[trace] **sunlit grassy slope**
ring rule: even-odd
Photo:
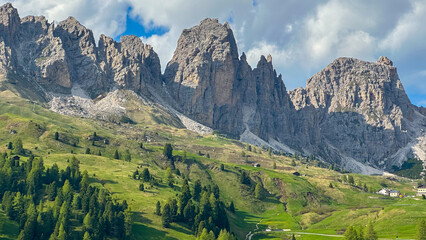
[[[81,169],[90,173],[92,183],[110,190],[114,199],[127,201],[133,212],[135,223],[133,229],[136,239],[193,239],[192,233],[187,226],[173,223],[171,229],[164,229],[161,224],[161,219],[154,214],[155,204],[158,200],[163,203],[177,194],[182,181],[180,176],[175,175],[177,187],[173,189],[165,185],[165,168],[169,165],[162,155],[162,146],[167,142],[173,143],[174,155],[183,156],[185,151],[188,160],[176,162],[176,168],[189,177],[191,185],[199,178],[204,185],[214,183],[219,186],[222,200],[227,204],[234,202],[236,209],[235,213],[228,212],[232,231],[241,239],[258,224],[259,229],[288,229],[292,232],[300,232],[339,235],[351,224],[362,225],[369,221],[373,221],[379,236],[389,238],[397,236],[401,238],[414,238],[416,221],[426,216],[426,201],[417,198],[392,199],[365,192],[359,188],[342,183],[340,173],[308,164],[296,159],[296,166],[291,166],[289,157],[270,155],[256,147],[256,153],[247,151],[246,145],[238,141],[215,135],[201,136],[181,128],[173,117],[146,106],[142,108],[129,110],[137,124],[116,124],[109,122],[63,116],[49,111],[14,95],[9,91],[0,92],[0,152],[8,151],[6,147],[7,143],[17,138],[23,139],[24,148],[39,156],[43,156],[46,166],[57,163],[61,169],[67,166],[67,160],[74,156],[81,162]],[[408,194],[414,194],[416,183],[405,179],[389,180],[379,176],[366,176],[351,173],[357,183],[367,184],[370,189],[378,190],[384,185]],[[132,180],[132,172],[147,167],[155,177],[164,180],[158,187],[148,187],[145,192],[138,191],[139,180]],[[7,220],[4,214],[0,211],[0,238],[15,239],[18,233],[17,225]],[[258,232],[252,239],[257,239],[289,236],[284,232]],[[266,190],[264,199],[259,200],[254,197],[254,185],[260,182]],[[122,157],[128,149],[132,158],[131,162],[112,159],[117,149]],[[239,180],[241,171],[247,171],[252,181],[250,186],[241,184]],[[300,239],[327,239],[318,235],[299,235]],[[102,139],[94,142],[90,139],[94,132]],[[243,150],[248,157],[247,161],[241,156]],[[252,167],[252,163],[260,163],[260,168]],[[54,139],[55,132],[59,132],[59,140]],[[302,176],[292,175],[297,170]],[[84,154],[89,147],[91,154]],[[220,169],[220,164],[224,164],[224,171]],[[274,161],[278,168],[272,169]],[[144,148],[139,148],[142,141]]]

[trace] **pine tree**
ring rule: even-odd
[[[90,148],[86,148],[85,154],[90,154],[91,151]]]
[[[25,154],[24,153],[24,150],[22,142],[20,138],[19,138],[13,143],[14,149],[14,154],[21,155]]]
[[[131,155],[129,150],[127,148],[126,150],[125,159],[124,160],[128,162],[131,162]]]
[[[277,166],[275,162],[273,164],[273,169],[277,169]]]
[[[348,178],[348,182],[350,185],[354,185],[355,181],[354,183],[354,179],[353,176],[349,175]]]
[[[269,148],[268,150],[268,154],[271,158],[272,154],[272,148]]]
[[[201,181],[199,180],[197,180],[194,185],[193,193],[193,197],[195,201],[199,201],[200,200],[201,190],[202,190]]]
[[[131,209],[128,208],[124,213],[124,222],[125,234],[126,238],[131,239],[132,233],[133,220],[132,215]]]
[[[220,232],[218,237],[217,240],[235,240],[235,237],[230,234],[226,229],[222,229]]]
[[[67,238],[67,234],[66,232],[63,224],[60,225],[60,226],[58,235],[57,240],[66,240]]]
[[[88,232],[92,231],[93,225],[92,226],[93,221],[91,215],[90,217],[90,212],[89,214],[88,212],[83,220],[83,230],[86,231],[90,231]]]
[[[173,155],[173,148],[171,144],[170,143],[166,143],[163,149],[163,155],[169,159],[172,159]]]
[[[333,188],[333,185],[330,181],[329,188]]]
[[[367,230],[366,230],[364,239],[367,240],[376,240],[378,239],[377,234],[374,229],[373,223],[370,221],[367,226]]]
[[[358,235],[356,230],[353,226],[349,226],[346,230],[344,234],[346,240],[358,240]]]
[[[145,182],[149,182],[151,178],[151,176],[148,168],[144,168],[142,172],[142,180]]]
[[[221,164],[220,166],[220,170],[223,171],[224,171],[225,167],[224,168],[224,164]]]
[[[292,167],[296,166],[296,163],[294,159],[292,159],[291,162],[291,166],[294,166]]]
[[[144,184],[142,183],[139,184],[139,189],[140,191],[144,191]]]
[[[12,150],[13,148],[13,143],[11,142],[9,142],[7,146],[7,149]]]
[[[57,142],[59,139],[59,133],[57,132],[56,133],[55,131],[54,138]]]
[[[170,224],[172,220],[172,214],[170,205],[168,203],[164,205],[162,212],[162,223],[163,227],[168,228],[170,227]]]
[[[89,233],[86,231],[84,234],[83,240],[92,240],[92,238],[91,238]]]
[[[118,150],[116,150],[114,155],[114,159],[120,160],[118,159],[120,159]]]
[[[156,209],[155,214],[159,216],[161,216],[161,204],[158,200],[156,204]]]
[[[263,188],[261,184],[259,183],[257,183],[255,189],[255,198],[261,200],[264,198],[263,192]]]

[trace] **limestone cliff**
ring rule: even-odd
[[[92,31],[83,26],[75,18],[70,17],[62,21],[56,26],[48,21],[43,17],[28,16],[21,19],[16,9],[9,3],[0,7],[0,73],[9,77],[25,78],[30,83],[39,85],[45,92],[45,97],[49,99],[49,93],[54,95],[58,93],[71,94],[71,89],[77,86],[87,93],[92,98],[116,88],[123,88],[132,90],[138,93],[146,91],[146,84],[161,85],[161,70],[159,58],[150,45],[143,44],[140,38],[133,36],[122,37],[120,42],[116,42],[112,39],[102,35],[97,48]]]
[[[305,89],[299,88],[289,93],[297,111],[298,121],[303,125],[298,130],[305,148],[325,158],[330,158],[356,170],[357,166],[348,166],[354,164],[352,160],[356,160],[367,165],[377,168],[388,168],[392,165],[400,165],[409,155],[414,156],[414,149],[425,136],[420,130],[426,125],[426,118],[418,112],[416,107],[411,104],[404,90],[392,61],[385,57],[380,57],[377,62],[368,62],[350,58],[339,58],[308,80]],[[309,139],[317,139],[313,142],[307,141]],[[309,129],[316,129],[316,131],[305,131]],[[404,148],[404,154],[399,153]]]

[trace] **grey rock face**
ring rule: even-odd
[[[388,58],[382,56],[376,63],[366,62],[351,58],[339,58],[307,81],[306,89],[299,88],[291,91],[290,95],[297,111],[298,121],[303,125],[296,131],[300,131],[304,147],[321,156],[340,162],[343,156],[348,157],[378,168],[389,167],[393,164],[399,165],[401,160],[397,153],[400,149],[404,148],[409,144],[415,144],[419,135],[421,127],[425,120],[410,102],[399,79],[396,69]],[[317,131],[306,132],[307,129],[317,129]]]
[[[270,137],[273,129],[280,128],[288,129],[289,122],[287,117],[291,104],[283,83],[274,70],[271,57],[267,60],[263,55],[254,71],[248,64],[244,53],[238,60],[238,51],[232,31],[227,23],[221,24],[215,19],[205,19],[197,26],[183,31],[178,41],[177,48],[172,59],[167,65],[164,78],[170,93],[182,111],[202,123],[237,137],[247,130],[251,131],[257,135],[266,138]],[[249,113],[250,117],[243,117]]]
[[[128,36],[121,38],[122,42],[118,43],[103,35],[99,41],[99,47],[96,46],[92,31],[86,28],[72,17],[60,22],[56,27],[48,22],[44,17],[38,17],[30,16],[20,19],[17,10],[10,4],[5,4],[0,9],[0,73],[6,75],[15,74],[32,82],[39,85],[41,89],[55,93],[61,93],[70,94],[74,85],[80,87],[93,98],[114,88],[123,88],[132,90],[138,93],[143,93],[147,84],[156,85],[161,85],[161,70],[159,58],[150,45],[143,44],[141,40],[134,36]]]
[[[100,67],[105,74],[107,79],[111,79],[118,85],[128,89],[131,89],[139,93],[146,93],[146,85],[149,84],[156,87],[161,87],[161,70],[159,58],[153,50],[151,46],[143,44],[140,38],[133,36],[125,36],[121,37],[120,42],[116,42],[112,38],[101,35],[99,42],[99,50],[98,54],[100,59]]]

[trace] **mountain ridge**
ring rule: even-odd
[[[412,105],[404,91],[393,63],[385,57],[380,57],[376,64],[351,58],[339,58],[307,81],[306,87],[287,91],[281,76],[277,74],[272,64],[272,56],[262,56],[254,69],[248,64],[244,53],[239,55],[237,45],[229,24],[222,24],[216,19],[205,19],[198,25],[183,31],[173,56],[162,75],[158,56],[151,46],[145,44],[137,36],[123,36],[118,43],[109,37],[101,35],[97,46],[92,31],[83,26],[75,18],[70,17],[55,26],[42,17],[27,16],[21,19],[12,4],[8,3],[0,7],[0,74],[6,76],[0,84],[3,89],[14,88],[26,97],[35,98],[25,93],[37,86],[36,94],[44,101],[57,104],[51,110],[67,108],[72,101],[77,108],[83,104],[81,100],[92,102],[104,99],[120,89],[133,91],[147,100],[159,104],[161,108],[177,115],[192,119],[208,127],[244,141],[293,153],[312,154],[327,162],[334,163],[352,171],[366,173],[379,173],[403,162],[408,158],[415,156],[425,161],[426,138],[424,131],[426,120],[421,108]],[[115,108],[111,114],[121,114],[120,108]],[[12,78],[18,85],[9,84]],[[126,100],[109,97],[118,101]]]

